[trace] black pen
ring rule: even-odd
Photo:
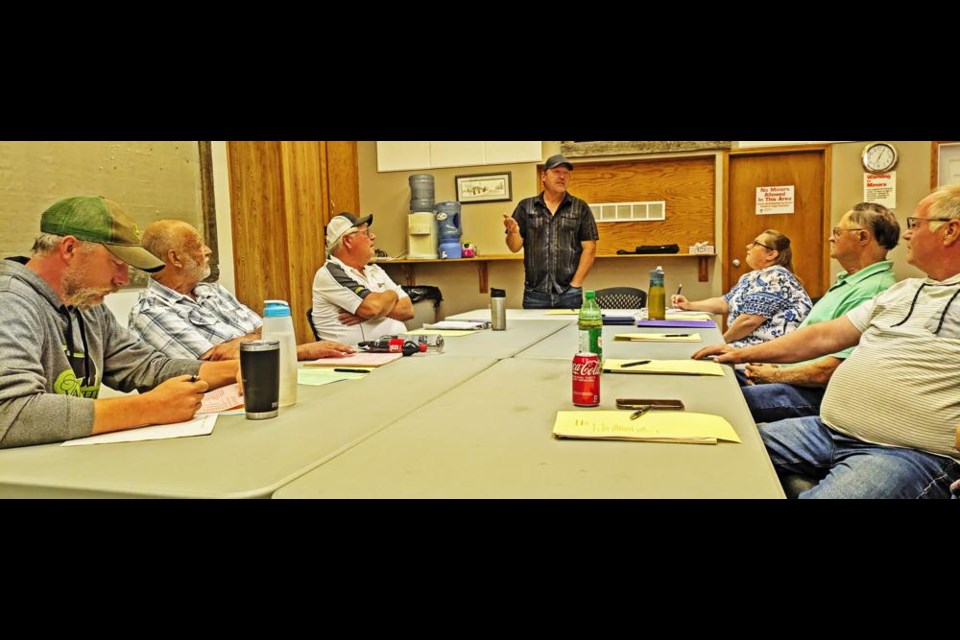
[[[198,381],[199,379],[197,375],[195,374],[193,375],[191,375],[189,382],[193,383]]]
[[[664,334],[663,338],[664,337],[668,338],[673,337],[690,337],[691,334]]]
[[[370,370],[366,369],[361,369],[339,368],[334,368],[333,370],[334,372],[357,373],[364,373],[362,374],[370,373]]]
[[[651,362],[651,360],[640,360],[642,361],[638,361],[627,363],[621,365],[621,368],[643,365],[647,364]]]

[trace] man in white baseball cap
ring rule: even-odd
[[[351,345],[406,331],[404,321],[414,318],[414,309],[410,297],[378,265],[369,263],[375,255],[374,248],[375,235],[370,229],[374,219],[372,214],[361,218],[351,213],[343,212],[331,219],[326,230],[327,261],[317,272],[313,285],[313,323],[320,339],[340,342]]]

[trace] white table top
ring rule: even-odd
[[[448,391],[495,363],[492,358],[441,356],[418,356],[402,359],[378,369],[362,380],[345,381],[318,387],[298,386],[298,404],[280,410],[279,417],[258,421],[247,420],[244,416],[221,416],[211,436],[154,441],[70,447],[55,444],[0,450],[0,497],[268,497],[281,486],[340,453],[432,399]]]
[[[743,442],[704,445],[604,441],[555,440],[551,433],[557,410],[577,410],[572,404],[571,362],[551,359],[512,358],[499,363],[409,414],[348,451],[278,490],[278,498],[783,498],[782,489],[729,367],[725,377],[603,374],[601,381],[601,409],[614,409],[616,397],[679,397],[689,410],[721,415],[732,423]]]
[[[464,336],[448,337],[444,338],[444,351],[436,356],[428,357],[441,357],[445,355],[462,356],[473,356],[499,359],[508,358],[534,345],[555,333],[569,326],[569,323],[561,320],[531,320],[522,322],[508,323],[504,331],[495,331],[491,329],[483,329]]]

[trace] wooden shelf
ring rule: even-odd
[[[433,264],[437,263],[458,264],[472,263],[477,267],[479,282],[479,292],[485,294],[489,292],[487,263],[494,261],[518,261],[523,259],[523,254],[495,254],[480,256],[473,258],[447,259],[379,259],[374,262],[382,267],[390,265],[399,265],[407,285],[416,285],[416,264]],[[673,254],[613,254],[597,255],[596,259],[640,259],[698,258],[698,281],[703,282],[708,281],[709,258],[714,258],[716,254],[700,254],[677,253]]]

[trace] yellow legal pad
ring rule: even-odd
[[[665,313],[665,318],[668,320],[712,320],[713,318],[711,314],[700,312],[679,311],[667,309]]]
[[[688,333],[679,332],[675,333],[638,333],[618,334],[613,338],[618,341],[643,341],[666,342],[681,342],[698,343],[703,341],[699,333]]]
[[[623,366],[631,363],[645,361],[644,357],[633,359],[605,359],[602,366],[603,372],[618,373],[652,374],[702,375],[719,376],[725,375],[720,364],[709,360],[650,360],[645,364],[639,364],[627,367]]]
[[[719,440],[740,443],[740,439],[731,424],[720,416],[685,412],[664,412],[651,410],[634,420],[630,420],[631,411],[558,411],[552,434],[557,438],[643,441],[706,444],[716,444]]]

